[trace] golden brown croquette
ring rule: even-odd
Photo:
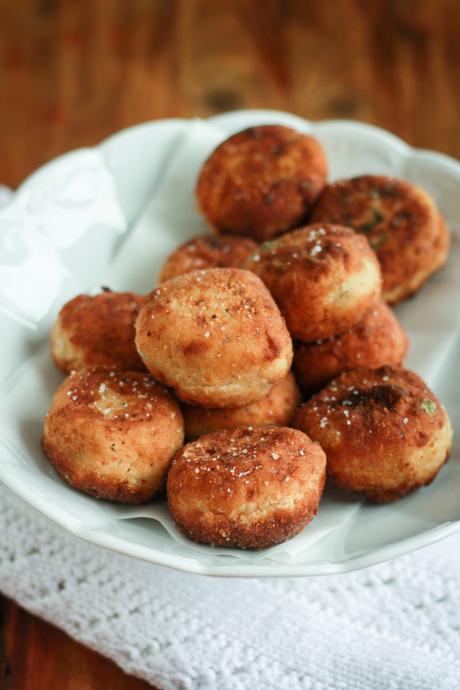
[[[291,371],[286,376],[274,386],[267,396],[249,405],[237,408],[217,409],[211,409],[183,404],[182,409],[184,417],[186,438],[192,440],[209,433],[224,429],[232,429],[244,426],[273,425],[280,426],[288,426],[300,402],[300,392]]]
[[[298,410],[292,424],[318,442],[327,454],[327,475],[341,488],[362,493],[374,502],[388,502],[399,498],[432,481],[448,457],[451,445],[452,431],[448,416],[439,401],[416,374],[399,367],[384,366],[378,369],[357,369],[342,374]]]
[[[305,393],[310,394],[342,372],[359,367],[377,368],[385,364],[398,365],[402,363],[408,348],[408,338],[392,311],[384,302],[380,302],[367,311],[361,320],[345,333],[329,339],[308,343],[296,342],[294,348],[294,367],[299,384]]]
[[[446,226],[431,196],[425,191],[407,181],[378,175],[363,175],[352,179],[339,181],[326,187],[312,213],[311,220],[315,222],[339,223],[350,226],[367,237],[379,260],[382,269],[383,283],[383,299],[390,303],[397,303],[416,292],[426,280],[446,262],[449,245],[449,237]]]
[[[194,238],[180,246],[167,258],[161,270],[158,282],[160,284],[174,277],[198,270],[214,268],[239,267],[245,258],[257,249],[257,245],[253,240],[243,237],[236,237],[229,235],[203,235]]]
[[[292,337],[306,342],[329,338],[346,331],[363,317],[364,313],[380,300],[381,278],[378,262],[365,237],[346,227],[324,224],[316,224],[299,229],[260,246],[258,250],[243,263],[243,267],[256,273],[264,281],[280,308]]]
[[[116,371],[104,368],[93,368],[74,373],[66,378],[55,394],[45,421],[42,444],[45,453],[61,477],[73,487],[96,497],[124,503],[138,504],[148,502],[163,485],[170,462],[176,450],[182,446],[184,435],[183,417],[178,404],[173,395],[145,373]]]
[[[195,541],[231,547],[263,549],[287,540],[302,530],[316,515],[324,484],[326,462],[324,452],[304,434],[296,430],[280,427],[261,427],[225,430],[202,436],[199,440],[189,444],[176,454],[169,473],[167,487],[169,509],[173,517],[185,534]]]
[[[182,400],[191,404],[214,408],[243,406],[267,396],[273,385],[285,377],[292,363],[292,343],[281,314],[267,289],[259,278],[250,272],[232,268],[220,268],[193,272],[169,280],[151,293],[148,301],[141,311],[136,324],[136,346],[146,366],[155,378],[174,389]]]
[[[212,227],[219,233],[249,236],[259,241],[269,239],[302,224],[325,184],[327,173],[327,161],[322,147],[318,141],[310,136],[281,125],[264,125],[252,127],[233,135],[217,147],[205,163],[199,176],[196,189],[198,205]]]
[[[51,354],[56,365],[64,373],[92,366],[105,366],[125,370],[146,370],[137,352],[134,341],[135,333],[134,324],[145,298],[130,292],[121,292],[104,291],[94,296],[82,294],[72,299],[63,306],[52,328],[50,339]]]

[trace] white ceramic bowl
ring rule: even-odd
[[[66,154],[40,169],[21,186],[10,205],[0,213],[0,452],[0,479],[22,499],[74,534],[94,543],[137,558],[195,573],[231,576],[259,576],[312,575],[343,572],[391,558],[441,539],[460,528],[460,448],[457,440],[451,458],[432,485],[396,503],[377,507],[328,489],[316,520],[298,537],[277,548],[260,553],[220,549],[193,544],[178,534],[162,501],[137,509],[96,501],[67,487],[55,474],[40,450],[42,422],[54,390],[63,377],[53,369],[47,349],[47,332],[58,309],[70,296],[108,283],[113,288],[146,292],[154,286],[158,269],[167,254],[183,240],[206,229],[203,221],[194,210],[193,187],[198,168],[209,151],[230,133],[254,124],[280,122],[314,134],[326,148],[333,179],[369,172],[401,176],[426,188],[435,198],[452,231],[452,247],[449,264],[413,298],[398,308],[398,314],[410,337],[411,349],[407,364],[422,376],[445,403],[455,428],[460,414],[460,389],[457,371],[460,360],[460,274],[459,268],[460,164],[444,155],[412,149],[393,135],[371,126],[345,121],[310,123],[298,117],[274,111],[241,111],[218,116],[206,121],[167,120],[143,124],[114,135],[99,146]]]

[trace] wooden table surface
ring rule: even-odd
[[[287,110],[311,119],[348,118],[362,120],[387,128],[414,145],[437,149],[460,158],[460,3],[456,0],[251,0],[0,0],[0,181],[15,187],[29,172],[65,150],[96,143],[118,129],[149,119],[176,116],[204,116],[225,110],[240,108],[270,108]],[[10,690],[139,690],[149,686],[120,672],[114,665],[3,598],[0,609],[0,688]]]

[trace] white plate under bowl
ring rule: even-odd
[[[47,349],[47,333],[59,307],[72,295],[108,284],[114,288],[146,292],[154,286],[158,269],[167,254],[183,240],[207,229],[194,208],[193,185],[201,162],[214,145],[230,133],[251,125],[271,122],[287,124],[311,133],[322,142],[329,158],[331,179],[368,172],[400,176],[426,188],[435,198],[453,233],[449,264],[414,297],[396,310],[412,341],[407,365],[422,375],[444,403],[456,428],[460,413],[460,389],[457,371],[460,363],[460,164],[444,155],[413,149],[382,129],[347,121],[308,122],[295,116],[273,111],[238,111],[205,120],[168,120],[143,124],[118,133],[96,147],[66,154],[37,171],[21,186],[10,205],[0,215],[0,479],[22,499],[71,532],[88,541],[140,559],[194,573],[227,576],[290,576],[346,572],[406,553],[440,539],[460,529],[460,448],[457,440],[450,459],[433,484],[393,504],[377,507],[327,489],[318,516],[297,540],[271,552],[255,553],[194,545],[174,532],[161,501],[138,511],[89,498],[69,488],[54,473],[40,449],[42,422],[54,390],[63,377],[53,368]]]

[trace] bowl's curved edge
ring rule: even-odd
[[[402,540],[375,550],[348,557],[340,561],[318,561],[306,564],[280,563],[270,562],[269,566],[270,572],[267,572],[267,564],[261,563],[255,564],[240,562],[233,559],[219,556],[226,563],[205,564],[196,557],[187,557],[176,554],[167,554],[152,547],[145,547],[110,534],[87,528],[69,514],[54,510],[53,504],[48,503],[40,493],[30,492],[27,488],[7,475],[0,465],[0,477],[4,485],[28,505],[73,535],[88,542],[120,554],[154,564],[172,568],[179,571],[208,576],[233,577],[281,577],[318,576],[345,573],[371,566],[406,554],[430,545],[454,534],[460,530],[460,520],[434,528],[420,535]]]

